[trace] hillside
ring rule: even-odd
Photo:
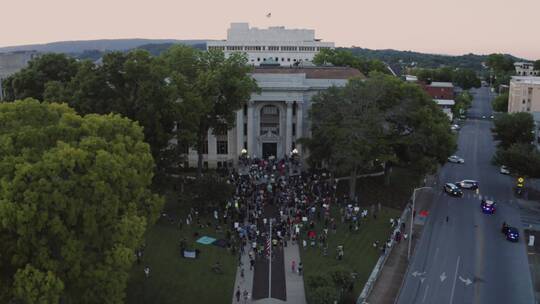
[[[0,47],[0,52],[26,51],[33,50],[44,53],[49,52],[74,54],[75,53],[82,53],[89,50],[106,51],[120,51],[127,50],[150,44],[179,43],[190,45],[199,44],[205,44],[207,40],[187,40],[165,39],[103,39],[99,40],[64,41],[42,44],[36,44],[4,47]]]

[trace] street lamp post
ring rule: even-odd
[[[407,255],[407,260],[410,260],[411,245],[413,236],[414,215],[415,205],[416,191],[424,189],[430,189],[433,187],[421,187],[413,189],[413,193],[412,206],[411,213],[410,230]]]

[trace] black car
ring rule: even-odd
[[[444,191],[450,195],[459,197],[463,195],[461,189],[454,184],[452,183],[446,183],[443,188]]]

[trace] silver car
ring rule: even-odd
[[[464,164],[462,163],[464,163],[464,159],[455,155],[451,155],[453,156],[448,157],[448,161],[452,163]]]

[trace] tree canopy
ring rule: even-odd
[[[195,148],[198,152],[198,171],[200,176],[202,170],[203,148],[209,129],[216,134],[225,132],[234,126],[236,115],[236,111],[249,101],[252,93],[258,90],[255,80],[248,75],[251,69],[247,64],[247,59],[242,54],[234,53],[226,59],[222,51],[201,52],[185,46],[173,46],[163,54],[161,59],[169,70],[170,80],[176,89],[173,93],[174,99],[178,101],[180,115],[177,124],[177,136],[189,146]]]
[[[534,122],[533,117],[530,113],[522,112],[514,113],[499,115],[494,121],[494,126],[493,131],[495,140],[499,140],[498,146],[505,149],[516,143],[530,144],[534,139]]]
[[[535,61],[533,66],[534,68],[534,70],[539,71],[540,71],[540,59]]]
[[[506,93],[501,94],[495,98],[492,102],[492,106],[494,111],[501,112],[507,112],[508,110],[509,93],[508,92],[504,92]]]
[[[10,103],[0,103],[0,221],[0,303],[59,303],[97,303],[122,303],[129,270],[134,259],[134,250],[141,245],[146,227],[155,221],[162,205],[162,199],[150,191],[154,165],[149,146],[145,143],[141,127],[128,119],[111,114],[105,116],[94,114],[81,117],[65,104],[47,103],[29,99]]]
[[[456,69],[449,67],[443,67],[441,68],[433,69],[419,68],[410,70],[410,73],[417,76],[420,81],[429,82],[435,81],[442,82],[451,82],[465,90],[468,90],[472,88],[477,88],[481,86],[481,82],[475,71],[468,69]]]
[[[525,143],[514,143],[506,149],[499,148],[494,155],[494,161],[498,164],[507,166],[510,170],[512,172],[518,173],[519,175],[536,178],[540,177],[540,153],[533,145]]]
[[[310,151],[309,161],[313,163],[322,163],[338,173],[350,173],[353,177],[351,181],[351,195],[354,191],[354,183],[357,170],[367,169],[382,164],[399,163],[410,164],[422,170],[432,170],[437,164],[445,161],[455,148],[455,138],[451,133],[448,118],[417,84],[406,83],[394,77],[376,73],[365,81],[353,79],[343,88],[334,87],[314,97],[312,107],[309,114],[312,122],[312,137],[303,139]]]
[[[351,51],[343,49],[323,49],[314,57],[313,62],[318,65],[331,64],[335,66],[344,66],[356,68],[364,74],[367,75],[371,72],[378,72],[382,73],[389,74],[390,72],[386,66],[382,61],[374,59],[372,60],[364,58],[360,56],[354,55]]]

